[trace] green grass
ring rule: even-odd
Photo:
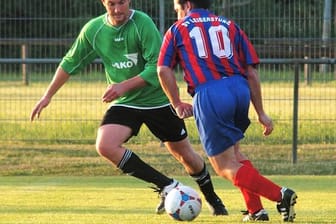
[[[54,143],[66,143],[70,142],[93,143],[95,139],[97,127],[108,105],[101,102],[101,96],[106,87],[103,73],[87,73],[75,76],[57,93],[52,102],[43,112],[39,121],[30,124],[29,117],[32,108],[43,93],[52,77],[52,72],[48,75],[40,74],[31,74],[32,79],[29,86],[23,86],[19,74],[4,74],[0,79],[0,134],[0,140],[35,141]],[[313,74],[313,80],[312,85],[306,86],[302,78],[299,89],[298,132],[298,138],[299,144],[320,144],[324,143],[335,144],[336,140],[335,132],[336,128],[335,111],[336,83],[332,72],[327,74]],[[277,71],[261,70],[262,86],[265,110],[273,119],[276,128],[270,138],[264,138],[261,134],[261,128],[256,119],[256,115],[252,107],[250,114],[252,125],[247,131],[246,140],[248,144],[291,144],[293,129],[293,71]],[[138,139],[132,139],[133,143],[145,143],[156,140],[145,127]],[[187,124],[192,143],[198,144],[199,140],[193,119],[188,119]],[[190,101],[191,99],[186,92],[185,84],[180,82],[182,99]]]
[[[122,224],[162,224],[177,223],[165,214],[156,216],[154,209],[159,199],[149,188],[147,184],[130,177],[48,177],[43,177],[0,177],[0,224],[7,224],[96,224],[109,224],[113,223]],[[336,176],[267,176],[272,180],[281,185],[289,186],[297,191],[298,197],[298,202],[296,206],[297,218],[294,223],[303,224],[320,224],[336,222],[335,214]],[[240,211],[245,208],[240,192],[227,181],[214,177],[213,179],[217,192],[224,201],[229,211],[230,215],[226,217],[212,217],[204,204],[201,214],[192,222],[203,224],[228,223],[242,223]],[[263,202],[264,206],[268,211],[271,219],[270,224],[277,223],[282,223],[281,217],[276,211],[274,203],[265,199]],[[197,189],[196,185],[190,178],[178,177],[180,181]]]
[[[47,176],[51,175],[64,176],[102,176],[119,175],[120,173],[106,161],[97,154],[94,144],[38,144],[11,142],[0,142],[0,176]],[[324,144],[318,145],[299,145],[296,164],[292,164],[292,154],[291,145],[250,145],[242,144],[242,150],[254,163],[263,174],[272,175],[336,175],[336,145],[328,145]],[[154,142],[146,144],[126,144],[125,146],[135,152],[144,160],[159,170],[167,174],[182,176],[186,174],[182,166],[167,152],[166,148],[161,146],[159,142]],[[195,150],[201,154],[204,158],[206,157],[202,148],[199,144],[193,144]],[[211,173],[212,171],[210,164],[208,167]]]
[[[94,145],[94,140],[100,120],[107,106],[100,101],[100,97],[106,86],[103,80],[79,76],[65,86],[55,97],[51,105],[44,110],[40,120],[31,124],[28,119],[31,110],[50,81],[37,82],[36,76],[30,86],[24,86],[16,80],[0,82],[0,223],[12,224],[61,223],[72,224],[97,223],[140,224],[176,223],[165,215],[159,216],[154,214],[154,209],[158,201],[157,195],[152,193],[147,184],[130,177],[126,177],[97,154]],[[335,82],[330,75],[328,81],[314,80],[313,86],[306,86],[301,82],[299,92],[299,133],[298,162],[292,165],[292,109],[293,86],[291,73],[283,74],[285,81],[277,80],[278,75],[269,73],[263,87],[266,111],[273,117],[275,125],[274,133],[266,139],[261,134],[261,126],[255,122],[255,114],[251,111],[252,124],[242,142],[243,152],[247,154],[261,173],[280,184],[294,188],[299,194],[296,223],[311,223],[316,224],[335,223],[336,170],[335,119],[336,104],[334,102],[336,94]],[[186,174],[182,166],[176,162],[144,126],[139,135],[128,142],[127,147],[133,150],[144,160],[162,172],[196,188],[195,184]],[[228,182],[215,176],[213,171],[209,165],[217,191],[224,200],[230,212],[230,217],[211,217],[205,206],[201,214],[193,223],[241,223],[240,209],[244,209],[243,201],[239,191]],[[190,138],[196,150],[205,158],[204,153],[199,143],[197,131],[192,118],[187,123]],[[263,200],[265,207],[270,213],[271,223],[281,223],[280,217],[277,213],[273,202]],[[181,93],[185,99],[190,100],[183,87]]]

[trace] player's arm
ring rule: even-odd
[[[192,108],[190,104],[182,102],[180,98],[178,87],[175,76],[173,71],[170,67],[166,66],[160,66],[157,68],[159,80],[163,90],[167,96],[170,102],[176,111],[178,116],[181,118],[185,118],[189,117],[193,115]]]
[[[265,112],[263,106],[261,89],[259,77],[258,72],[254,66],[248,64],[247,69],[247,74],[248,82],[250,90],[251,97],[251,101],[253,105],[258,116],[258,118],[259,122],[263,125],[264,129],[264,130],[263,134],[266,136],[270,134],[273,130],[273,125],[272,121]]]
[[[119,83],[115,83],[108,86],[104,93],[102,97],[102,101],[107,103],[112,101],[122,96],[127,92],[143,87],[147,85],[146,81],[139,75]]]
[[[50,102],[52,98],[56,93],[64,84],[69,78],[69,74],[64,71],[61,67],[58,67],[52,80],[44,94],[38,102],[33,109],[31,113],[30,120],[33,121],[36,117],[39,118],[41,112]]]
[[[180,104],[182,103],[179,94],[179,92],[177,84],[176,79],[171,68],[167,66],[159,66],[157,70],[160,83],[164,91],[173,107],[175,108]]]
[[[92,47],[86,36],[87,24],[81,31],[79,35],[67,53],[63,58],[59,66],[56,71],[54,76],[52,80],[44,94],[37,104],[36,104],[31,113],[30,120],[32,121],[40,116],[41,111],[50,103],[51,99],[56,93],[64,84],[68,80],[70,76],[76,74],[81,71],[81,69],[91,62],[97,57],[96,53],[92,49]]]
[[[142,56],[146,62],[144,66],[144,70],[138,75],[144,79],[147,84],[152,86],[159,87],[160,85],[157,75],[157,64],[161,46],[162,42],[162,36],[154,23],[151,18],[147,17],[143,17],[143,19],[140,30],[141,39],[140,42]]]
[[[254,65],[259,64],[259,60],[256,52],[252,44],[243,30],[238,28],[240,36],[241,56],[243,58],[244,64],[247,64],[247,77],[249,85],[251,97],[251,101],[254,107],[258,117],[258,121],[262,124],[264,129],[263,132],[264,136],[270,135],[273,129],[273,125],[272,121],[265,112],[263,106],[261,90],[260,82],[258,72]]]

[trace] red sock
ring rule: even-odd
[[[260,195],[272,201],[276,202],[281,200],[281,187],[277,185],[261,175],[253,168],[243,165],[237,172],[234,181],[234,185],[240,188],[243,188],[258,195]]]
[[[246,206],[247,209],[250,214],[254,214],[264,208],[263,207],[260,197],[260,196],[253,193],[244,188],[240,188],[240,190],[244,198],[244,199]],[[248,160],[244,160],[239,162],[246,166],[255,169],[252,163]]]

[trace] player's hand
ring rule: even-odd
[[[115,83],[117,84],[112,84],[108,86],[102,97],[102,101],[106,103],[112,102],[114,100],[118,98],[123,95],[125,91],[123,87],[122,83]]]
[[[182,102],[175,106],[175,108],[176,112],[179,118],[183,119],[186,118],[193,116],[193,109],[191,104],[187,103],[184,103]]]
[[[272,133],[273,129],[273,123],[270,117],[267,116],[267,114],[264,114],[260,115],[258,119],[261,124],[262,124],[264,129],[263,131],[263,135],[266,136],[270,135]]]
[[[51,100],[51,98],[45,96],[43,97],[42,97],[38,103],[37,103],[32,111],[30,116],[30,120],[33,121],[35,118],[39,118],[40,116],[41,111],[46,107],[47,107]]]

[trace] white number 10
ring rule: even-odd
[[[226,27],[220,25],[218,26],[213,26],[209,28],[208,32],[210,39],[210,43],[214,55],[220,58],[231,58],[233,54],[231,46],[231,42],[228,35],[228,31]],[[208,50],[205,43],[204,35],[202,31],[199,27],[194,27],[189,34],[191,38],[195,40],[199,57],[202,58],[207,58],[208,56]]]

